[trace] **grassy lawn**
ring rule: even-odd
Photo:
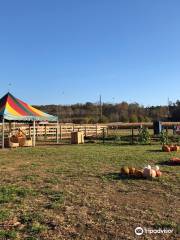
[[[180,215],[178,209],[180,174],[180,166],[170,166],[163,163],[173,156],[180,157],[180,153],[164,153],[160,151],[160,146],[156,145],[150,146],[122,146],[107,144],[87,144],[82,146],[71,145],[15,149],[11,150],[0,150],[0,239],[19,239],[24,240],[47,239],[51,240],[66,239],[136,239],[134,232],[135,228],[140,226],[150,228],[173,228],[175,233],[168,235],[147,235],[137,238],[141,239],[161,239],[174,240],[178,237],[176,233]],[[141,179],[124,179],[119,176],[120,169],[122,165],[128,165],[138,167],[143,167],[147,164],[158,164],[163,172],[163,176],[159,179],[153,181]]]

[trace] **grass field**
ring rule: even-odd
[[[136,239],[160,239],[174,240],[178,238],[177,228],[180,216],[178,211],[179,201],[180,166],[170,166],[165,163],[171,156],[176,156],[180,157],[180,153],[161,153],[159,145],[147,146],[120,146],[117,144],[87,144],[82,146],[70,145],[45,147],[27,148],[0,151],[0,239],[17,239],[24,240],[47,239],[52,240],[65,239],[100,239],[127,239],[131,240],[135,239],[134,229],[139,226],[149,228],[170,228],[174,230],[173,234],[155,235],[144,235]],[[129,179],[120,177],[119,172],[122,165],[131,165],[137,167],[142,167],[147,164],[159,164],[163,172],[163,176],[159,179],[153,181],[141,179]]]

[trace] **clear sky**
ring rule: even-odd
[[[122,101],[135,102],[146,105],[161,104],[167,104],[168,97],[174,101],[180,98],[180,0],[28,0],[0,0],[0,96],[6,93],[9,89],[16,96],[32,104],[44,104],[57,103],[67,104],[90,101],[96,102],[100,93],[104,102],[118,102]]]

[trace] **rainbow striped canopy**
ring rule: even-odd
[[[7,120],[22,121],[49,121],[53,122],[58,120],[59,119],[55,116],[50,115],[39,110],[16,98],[11,94],[9,93],[8,92],[5,96],[0,99],[0,116]]]

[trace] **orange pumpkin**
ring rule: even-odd
[[[173,150],[174,148],[174,151],[179,151],[179,146],[174,146]]]
[[[170,146],[168,147],[170,147],[170,151],[175,151],[175,147],[172,145]]]
[[[174,157],[170,159],[171,162],[176,163],[180,163],[180,158]]]
[[[134,175],[137,177],[141,177],[139,178],[143,177],[143,170],[140,170],[136,169]]]
[[[125,166],[121,168],[121,174],[128,175],[129,175],[129,168],[126,166]]]
[[[169,146],[167,145],[163,145],[162,150],[165,152],[170,152],[171,150]]]
[[[136,170],[134,167],[129,167],[129,173],[130,175],[134,175],[134,174]]]
[[[162,172],[159,170],[156,171],[156,176],[159,177],[163,176],[162,175]]]

